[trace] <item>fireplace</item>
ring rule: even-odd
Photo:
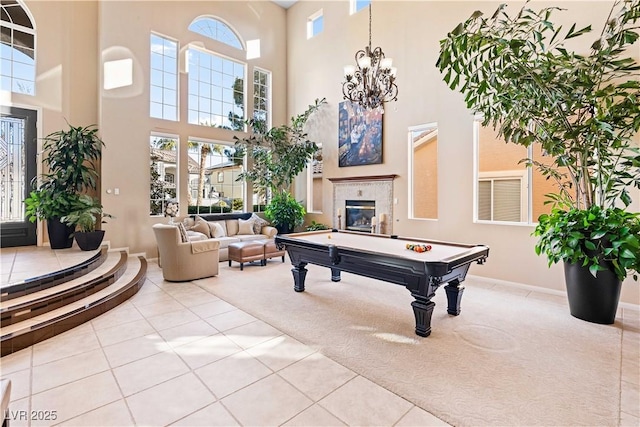
[[[346,200],[345,203],[346,221],[345,226],[347,230],[371,233],[371,220],[375,215],[375,206],[376,204],[374,200]]]

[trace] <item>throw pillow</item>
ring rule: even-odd
[[[177,225],[181,239],[181,242],[186,243],[184,242],[189,242],[189,239],[187,231],[185,226],[182,222],[178,222]]]
[[[253,213],[249,220],[253,220],[253,224],[254,234],[261,234],[262,227],[269,224],[266,220]]]
[[[190,242],[205,240],[209,239],[209,237],[202,233],[190,230],[187,230],[187,234]]]
[[[255,234],[253,226],[254,222],[250,219],[247,220],[239,219],[238,220],[239,229],[238,234],[241,235],[251,235]]]
[[[219,238],[227,236],[226,235],[225,231],[220,223],[211,221],[212,222],[208,222],[210,230],[211,237],[215,238]]]
[[[209,225],[206,220],[199,216],[196,216],[194,225],[190,228],[191,231],[195,231],[204,234],[208,237],[210,237],[210,232]]]

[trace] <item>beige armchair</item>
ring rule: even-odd
[[[188,281],[217,275],[219,270],[219,248],[220,242],[212,239],[189,242],[182,242],[178,227],[166,224],[154,224],[153,229],[158,247],[159,257],[164,279],[168,281]]]

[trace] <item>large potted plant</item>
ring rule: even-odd
[[[110,214],[103,212],[103,208],[98,199],[85,194],[79,196],[78,202],[74,205],[73,211],[61,218],[61,222],[73,227],[74,231],[73,235],[77,244],[81,250],[88,251],[97,249],[100,245],[104,237],[105,231],[100,229],[96,229],[98,221],[105,223],[104,218],[114,218]]]
[[[240,174],[238,178],[254,182],[254,187],[271,194],[271,200],[265,209],[265,216],[270,219],[281,235],[294,231],[295,227],[302,225],[306,212],[303,205],[295,199],[291,193],[291,187],[296,176],[302,172],[319,148],[315,142],[310,140],[304,128],[310,116],[327,102],[324,98],[315,100],[314,104],[308,106],[307,110],[301,114],[291,118],[291,124],[286,124],[268,129],[264,120],[250,119],[246,121],[250,131],[249,135],[244,138],[234,137],[236,148],[246,153],[250,161],[248,170]]]
[[[306,210],[302,204],[292,195],[286,191],[280,191],[273,196],[270,203],[265,207],[265,217],[271,221],[278,231],[279,234],[287,234],[293,232],[296,227],[302,225],[304,221],[304,217]]]
[[[43,162],[48,171],[33,181],[34,189],[25,200],[26,213],[30,221],[46,220],[51,249],[70,248],[73,243],[73,227],[59,221],[62,217],[71,213],[75,208],[81,194],[97,189],[98,174],[96,169],[97,163],[101,156],[101,149],[104,144],[97,134],[97,129],[92,125],[85,127],[74,127],[70,125],[68,130],[62,130],[49,134],[44,138],[43,151],[44,155]]]
[[[491,124],[507,142],[525,146],[539,144],[545,156],[544,162],[526,158],[526,163],[557,183],[557,192],[548,195],[553,206],[550,213],[541,215],[533,234],[539,238],[535,252],[547,255],[550,265],[563,260],[571,315],[582,319],[599,323],[614,323],[622,281],[631,273],[636,280],[640,265],[640,214],[627,210],[631,202],[630,190],[640,187],[640,152],[633,139],[640,129],[640,63],[626,55],[639,39],[640,0],[620,0],[615,2],[601,32],[592,43],[588,54],[582,55],[571,51],[564,45],[568,39],[583,38],[591,32],[591,25],[577,30],[575,24],[565,31],[550,19],[561,8],[551,7],[535,11],[526,4],[514,17],[507,15],[504,4],[488,19],[479,11],[457,26],[440,43],[440,54],[436,64],[450,88],[464,93],[467,107],[484,115],[484,125]]]

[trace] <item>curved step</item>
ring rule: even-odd
[[[143,256],[128,259],[126,271],[116,282],[89,296],[78,300],[59,308],[29,319],[2,328],[2,335],[0,339],[1,349],[0,357],[13,353],[66,331],[98,316],[119,305],[135,294],[143,285],[146,279],[147,263]]]
[[[2,287],[0,295],[0,302],[23,296],[33,292],[38,292],[58,285],[82,276],[93,270],[99,266],[106,260],[108,252],[108,247],[104,244],[99,251],[88,259],[77,264],[54,272],[28,279]]]
[[[85,275],[43,290],[35,292],[5,301],[0,309],[0,327],[5,327],[37,316],[88,296],[115,282],[125,272],[128,255],[125,251],[108,253],[106,259],[101,265]]]

